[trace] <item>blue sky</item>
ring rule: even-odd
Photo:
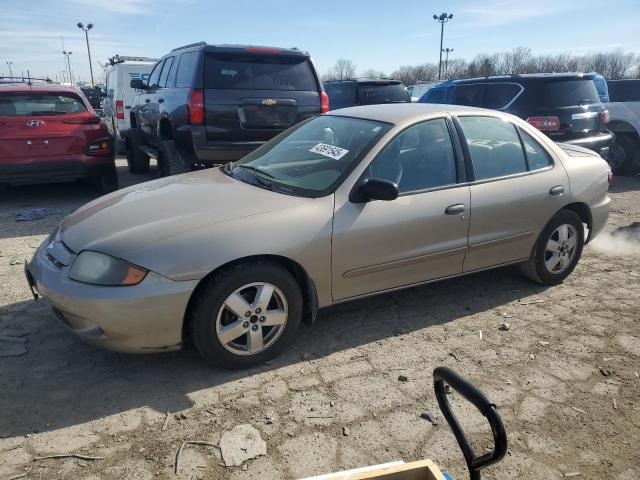
[[[237,0],[231,1],[179,0],[0,0],[0,73],[8,75],[7,61],[12,61],[14,74],[28,68],[33,75],[53,75],[64,68],[60,36],[64,37],[65,47],[72,52],[71,65],[75,75],[87,81],[89,71],[83,32],[76,27],[76,22],[95,23],[90,36],[95,73],[101,71],[98,64],[114,54],[129,55],[160,56],[177,46],[202,40],[212,43],[245,43],[285,47],[295,46],[310,51],[320,71],[324,72],[341,56],[355,61],[359,72],[373,67],[388,73],[401,65],[437,62],[439,45],[439,24],[432,19],[433,13],[452,12],[455,18],[445,27],[445,47],[454,48],[454,57],[472,58],[476,53],[503,51],[518,46],[530,47],[535,53],[586,52],[619,48],[640,53],[640,1],[636,0],[465,0],[436,1],[326,0],[322,2],[302,0]]]

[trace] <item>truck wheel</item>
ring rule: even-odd
[[[624,134],[620,134],[616,136],[616,142],[624,151],[624,161],[620,167],[613,170],[613,174],[624,175],[634,175],[640,171],[640,140],[630,135]]]
[[[100,176],[99,181],[101,190],[103,194],[111,193],[112,192],[118,190],[118,184],[117,171],[115,165],[112,166]]]
[[[140,149],[143,144],[141,135],[139,129],[135,128],[131,128],[127,133],[125,142],[127,163],[130,171],[133,173],[144,173],[148,171],[150,160],[149,156]]]
[[[161,161],[164,171],[167,176],[185,173],[191,171],[190,165],[186,162],[184,160],[179,153],[174,140],[163,140],[161,143],[160,153],[162,158]]]
[[[533,256],[526,262],[520,265],[521,272],[532,281],[545,285],[557,285],[563,282],[572,272],[580,259],[584,243],[584,227],[581,219],[575,212],[567,210],[561,210],[550,220],[541,233],[534,247]]]

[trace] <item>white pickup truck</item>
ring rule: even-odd
[[[613,80],[607,81],[610,102],[605,104],[609,112],[609,120],[608,127],[616,136],[616,143],[625,151],[624,164],[617,170],[623,174],[632,175],[640,172],[640,79],[630,79],[626,80]]]

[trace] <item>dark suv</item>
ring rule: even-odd
[[[308,53],[297,49],[227,45],[211,45],[202,42],[174,49],[155,65],[146,83],[139,79],[131,80],[131,86],[141,92],[134,98],[131,113],[131,127],[126,138],[127,158],[131,172],[142,172],[149,169],[149,156],[157,158],[161,173],[169,175],[185,172],[195,167],[204,167],[239,159],[287,128],[310,117],[329,110],[328,98]]]
[[[363,105],[394,103],[411,103],[411,97],[402,82],[396,80],[382,79],[356,79],[352,80],[344,80],[324,82],[324,86],[329,98],[332,110],[349,107]]]
[[[557,74],[531,74],[495,76],[456,80],[444,82],[430,89],[419,99],[419,103],[440,103],[473,106],[499,110],[513,114],[523,119],[548,135],[554,141],[579,145],[597,152],[610,163],[614,163],[618,153],[613,147],[615,138],[613,134],[607,130],[608,112],[599,97],[592,74],[568,73]]]

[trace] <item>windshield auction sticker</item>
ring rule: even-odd
[[[349,152],[349,150],[334,146],[323,143],[318,143],[309,150],[309,152],[315,153],[337,160],[341,158]]]

